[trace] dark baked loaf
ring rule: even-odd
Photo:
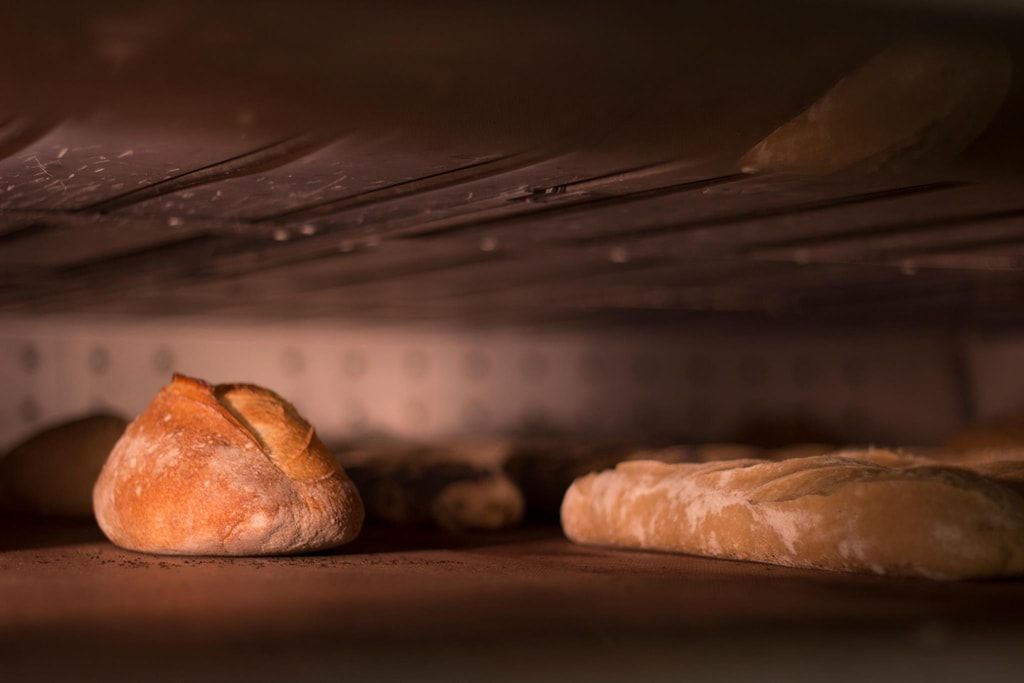
[[[127,423],[122,417],[105,414],[95,414],[44,429],[12,449],[0,462],[0,507],[21,513],[73,517],[93,517],[92,489],[111,450],[124,431]]]

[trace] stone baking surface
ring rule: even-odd
[[[868,651],[918,672],[942,671],[982,657],[989,669],[972,669],[980,680],[998,674],[1011,658],[1018,667],[1024,662],[1024,580],[970,581],[953,584],[814,571],[684,556],[574,546],[551,527],[532,527],[510,532],[451,536],[368,528],[358,540],[336,552],[281,558],[206,558],[151,556],[117,549],[93,525],[0,520],[0,657],[13,681],[67,675],[77,680],[107,680],[138,672],[168,680],[183,676],[228,680],[224,666],[239,675],[323,673],[400,674],[432,662],[419,678],[443,678],[453,670],[492,678],[589,671],[589,680],[613,679],[640,666],[655,672],[698,672],[755,678],[769,665],[810,674],[841,659],[852,677]],[[814,648],[815,658],[801,659],[806,648]]]

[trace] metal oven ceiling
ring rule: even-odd
[[[1024,296],[1023,72],[985,132],[950,164],[920,165],[893,172],[825,175],[743,174],[737,166],[743,153],[879,50],[909,35],[970,31],[994,36],[1023,70],[1020,15],[957,5],[924,15],[918,5],[825,4],[685,3],[673,8],[643,3],[573,3],[482,7],[475,4],[177,3],[106,3],[4,7],[0,38],[0,311],[18,316],[62,312],[504,322],[658,320],[687,318],[997,325],[1020,323]]]

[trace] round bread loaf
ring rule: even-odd
[[[128,549],[163,554],[230,555],[261,555],[294,553],[334,547],[352,540],[359,533],[363,519],[363,505],[354,484],[335,462],[312,428],[288,403],[272,391],[245,384],[213,385],[177,374],[127,430],[113,450],[98,479],[93,494],[95,514],[102,530],[115,544]]]
[[[13,511],[39,515],[73,517],[93,517],[92,489],[111,450],[124,431],[127,423],[123,418],[104,414],[96,414],[60,424],[43,430],[13,448],[0,462],[0,507]]]
[[[430,525],[449,531],[480,529],[495,530],[516,526],[522,521],[525,505],[520,488],[499,469],[508,447],[501,441],[460,440],[422,445],[388,439],[376,438],[336,448],[336,457],[356,483],[364,500],[368,520],[407,526]]]
[[[451,531],[470,529],[498,530],[518,525],[523,518],[525,505],[521,492],[509,478],[501,473],[493,473],[478,479],[457,481],[445,486],[430,503],[430,516],[440,528]]]

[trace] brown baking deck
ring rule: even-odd
[[[935,582],[846,575],[664,554],[624,552],[571,545],[553,527],[455,537],[374,529],[340,552],[297,557],[236,559],[147,556],[115,549],[91,525],[7,522],[0,537],[0,656],[10,681],[68,675],[81,681],[146,675],[148,679],[349,676],[489,679],[582,676],[583,680],[694,677],[762,678],[785,671],[789,680],[829,675],[834,680],[854,680],[872,672],[904,679],[1013,679],[1024,663],[1024,581]]]

